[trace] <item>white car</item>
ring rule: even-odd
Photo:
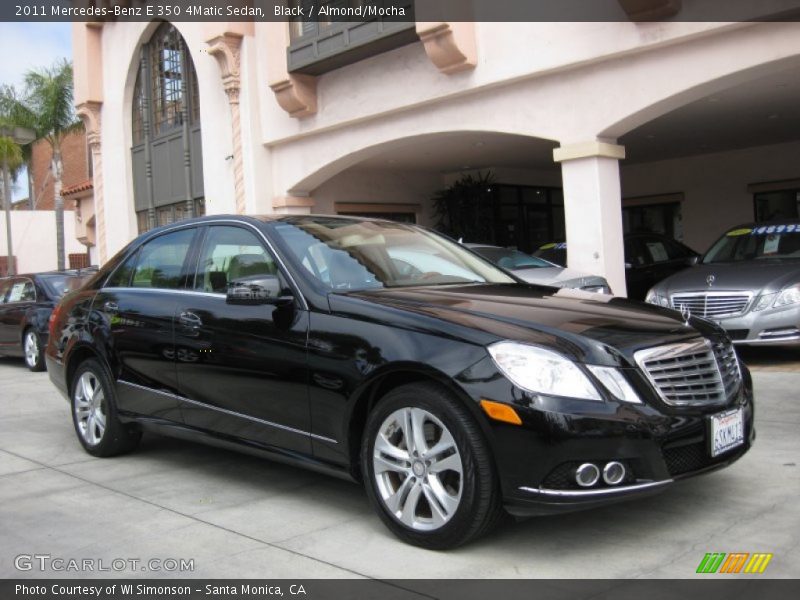
[[[468,248],[500,267],[511,272],[519,278],[529,283],[564,288],[574,288],[596,293],[613,294],[605,277],[587,274],[568,268],[561,267],[545,260],[529,255],[517,250],[490,245],[476,244],[463,244]]]

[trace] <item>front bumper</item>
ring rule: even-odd
[[[711,319],[727,331],[735,345],[800,345],[800,308],[796,304],[776,309],[772,308],[756,312],[749,310],[744,314],[735,317]]]
[[[527,396],[517,391],[509,402],[520,416],[523,425],[513,425],[487,420],[506,510],[516,516],[544,515],[585,509],[658,493],[668,488],[675,481],[726,467],[743,456],[755,440],[752,382],[746,367],[742,366],[743,379],[739,388],[726,402],[713,406],[676,407],[666,405],[640,387],[643,404],[606,401],[602,402]],[[741,408],[743,420],[743,444],[717,456],[711,457],[711,415]],[[627,475],[617,486],[600,481],[591,487],[580,487],[575,480],[576,467],[584,463],[592,463],[601,468],[612,460],[624,463]],[[489,386],[481,385],[483,398],[509,398],[509,390],[501,378],[495,378]]]

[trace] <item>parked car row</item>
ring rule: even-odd
[[[389,529],[408,543],[435,549],[458,547],[488,531],[504,511],[520,517],[588,508],[664,491],[676,480],[726,467],[746,453],[754,438],[752,381],[722,328],[710,321],[621,297],[529,284],[453,240],[414,225],[351,217],[273,215],[268,217],[202,217],[151,230],[130,243],[77,291],[66,294],[52,315],[46,357],[49,378],[70,402],[74,430],[85,451],[94,456],[112,456],[133,450],[146,430],[238,449],[362,482],[372,505]]]

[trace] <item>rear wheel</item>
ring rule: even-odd
[[[25,362],[30,371],[37,372],[45,370],[44,353],[44,349],[39,334],[32,328],[28,328],[23,335],[23,346]]]
[[[502,513],[497,478],[488,447],[473,417],[463,405],[443,388],[432,384],[411,384],[393,390],[383,398],[368,417],[360,459],[368,495],[382,520],[400,539],[415,545],[432,549],[446,549],[461,545],[481,535],[490,529]]]
[[[71,393],[73,423],[80,442],[89,454],[100,457],[109,457],[127,452],[135,448],[141,437],[141,432],[130,425],[121,423],[117,417],[114,390],[103,366],[96,359],[88,359],[79,366],[73,379]]]

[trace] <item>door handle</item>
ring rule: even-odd
[[[199,316],[192,312],[186,311],[180,313],[179,317],[179,321],[182,325],[194,328],[198,328],[202,326],[202,320]]]
[[[119,307],[117,303],[112,301],[106,301],[103,306],[103,311],[111,314],[115,314],[119,312]]]

